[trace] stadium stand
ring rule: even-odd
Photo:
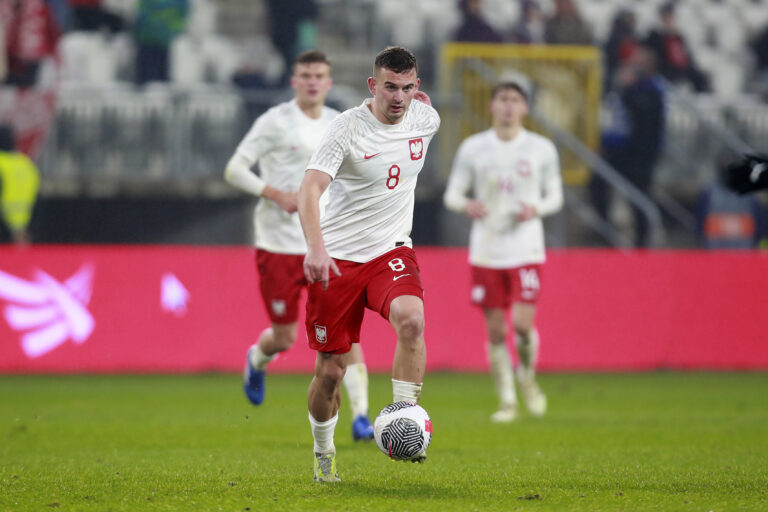
[[[140,88],[133,85],[135,47],[130,28],[135,16],[137,0],[104,0],[102,7],[124,22],[124,30],[67,30],[58,41],[58,75],[47,84],[55,83],[56,105],[46,144],[36,156],[44,177],[42,195],[105,194],[142,193],[142,187],[155,191],[159,180],[170,194],[179,189],[188,194],[235,194],[219,184],[224,159],[255,116],[288,95],[278,84],[286,65],[272,44],[265,0],[191,0],[184,32],[171,43],[169,83],[152,83]],[[768,110],[750,44],[768,25],[768,0],[680,0],[675,3],[682,32],[699,67],[710,79],[712,92],[696,94],[687,86],[671,87],[667,105],[665,148],[656,176],[657,201],[665,211],[665,223],[671,223],[684,233],[669,244],[691,246],[692,207],[697,193],[715,178],[714,156],[725,147],[735,152],[748,146],[764,151],[768,133]],[[318,0],[317,43],[333,60],[335,87],[331,100],[342,109],[357,104],[367,93],[363,79],[370,73],[370,56],[387,43],[412,47],[419,54],[424,84],[438,106],[453,101],[437,94],[440,50],[460,22],[459,3],[453,0],[426,0],[418,2],[399,0]],[[591,29],[597,46],[602,48],[618,9],[629,9],[636,15],[638,35],[642,38],[657,25],[662,0],[575,0],[576,7]],[[508,0],[482,0],[484,18],[509,42],[521,12],[520,2]],[[420,201],[439,196],[446,172],[430,162],[418,190]],[[568,229],[555,244],[578,244],[584,242],[583,231]],[[538,0],[545,17],[553,13],[555,0]],[[538,102],[563,100],[543,88]],[[582,185],[573,184],[571,194],[583,194]],[[8,117],[6,110],[13,106],[0,105],[0,117]],[[621,226],[622,210],[619,206],[616,223]]]

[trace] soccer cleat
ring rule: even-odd
[[[546,413],[547,407],[547,399],[545,394],[540,389],[534,380],[528,381],[530,382],[521,383],[521,391],[526,403],[527,408],[533,416],[542,416]]]
[[[265,371],[256,369],[251,362],[251,352],[256,345],[253,345],[248,351],[246,359],[246,363],[244,373],[243,388],[246,395],[250,402],[255,405],[259,405],[264,401],[265,387]]]
[[[361,414],[356,417],[352,424],[352,436],[354,441],[371,441],[374,437],[374,429],[366,415]]]
[[[314,467],[314,476],[313,480],[316,482],[341,482],[337,472],[335,460],[336,453],[322,454],[315,452]]]
[[[505,405],[499,408],[500,409],[491,415],[491,421],[495,423],[510,423],[517,419],[518,413],[516,404],[511,405]]]

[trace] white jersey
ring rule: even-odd
[[[473,222],[470,235],[470,264],[491,268],[509,268],[545,262],[545,248],[542,217],[556,212],[562,207],[562,187],[557,149],[549,139],[523,129],[510,141],[502,141],[492,128],[466,139],[459,147],[445,195],[445,203],[450,209],[462,211],[466,205],[470,189],[475,199],[483,202],[488,212],[486,216]],[[515,217],[523,203],[535,206],[539,215],[527,221],[517,221]]]
[[[392,125],[379,122],[369,108],[372,99],[368,99],[361,105],[346,111],[332,123],[306,168],[328,173],[333,179],[328,188],[328,202],[320,222],[326,249],[332,258],[363,263],[371,260],[399,246],[412,246],[410,235],[413,220],[414,194],[418,174],[422,169],[429,143],[441,124],[437,110],[414,99],[400,123]]]
[[[257,119],[237,148],[235,155],[247,159],[249,166],[258,161],[260,178],[265,184],[280,190],[294,192],[298,190],[305,173],[306,163],[318,145],[326,128],[340,113],[334,109],[325,106],[319,119],[313,119],[303,113],[295,99],[272,107]],[[259,248],[272,252],[287,254],[305,254],[306,244],[297,213],[287,213],[273,201],[261,199],[254,211],[255,245]]]

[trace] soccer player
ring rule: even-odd
[[[557,149],[550,140],[524,129],[523,122],[528,112],[527,96],[524,88],[516,82],[504,82],[494,88],[490,105],[492,127],[465,140],[458,149],[443,201],[448,209],[464,213],[473,220],[469,246],[469,256],[473,284],[471,301],[484,310],[489,339],[488,350],[491,370],[500,399],[500,409],[490,417],[494,422],[512,422],[517,416],[517,403],[513,371],[506,343],[507,329],[506,312],[512,305],[512,321],[516,335],[516,346],[519,359],[517,377],[529,411],[536,416],[544,415],[547,405],[546,398],[536,383],[535,372],[539,341],[534,322],[540,289],[540,276],[545,254],[542,217],[556,213],[562,206],[563,198]]]
[[[420,91],[416,59],[410,51],[401,47],[388,47],[376,56],[368,87],[373,97],[340,115],[330,126],[308,164],[299,192],[298,209],[308,248],[303,267],[309,285],[306,324],[309,346],[317,352],[315,372],[308,393],[309,420],[314,440],[314,481],[339,481],[335,460],[334,432],[338,417],[340,384],[345,373],[348,352],[359,343],[359,333],[365,307],[377,312],[393,326],[397,337],[392,376],[394,401],[418,401],[421,393],[425,362],[423,291],[417,262],[410,237],[414,205],[414,190],[430,141],[439,128],[440,118],[426,94]],[[328,188],[329,195],[324,214],[320,214],[319,199]]]
[[[306,283],[302,267],[306,246],[296,210],[297,191],[303,177],[306,163],[319,142],[326,127],[338,116],[339,112],[324,105],[326,96],[332,84],[330,63],[322,52],[312,50],[300,54],[295,60],[291,85],[295,92],[295,98],[270,109],[257,119],[226,166],[225,177],[228,182],[246,192],[261,197],[254,214],[256,241],[256,266],[259,273],[261,294],[272,324],[262,332],[257,343],[248,349],[244,380],[244,391],[251,402],[258,406],[264,399],[266,365],[280,353],[289,349],[296,338],[299,296]],[[355,440],[370,440],[373,436],[373,429],[368,418],[368,376],[359,345],[349,355],[349,371],[344,381],[353,413],[352,435]],[[255,162],[259,164],[260,176],[250,171]]]

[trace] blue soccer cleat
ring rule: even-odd
[[[361,414],[355,418],[352,424],[352,436],[355,441],[371,441],[374,437],[374,429],[366,415]]]
[[[263,402],[265,393],[265,371],[256,369],[251,363],[251,351],[255,346],[255,345],[248,350],[246,359],[246,363],[244,372],[243,389],[249,401],[255,405],[259,405]]]

